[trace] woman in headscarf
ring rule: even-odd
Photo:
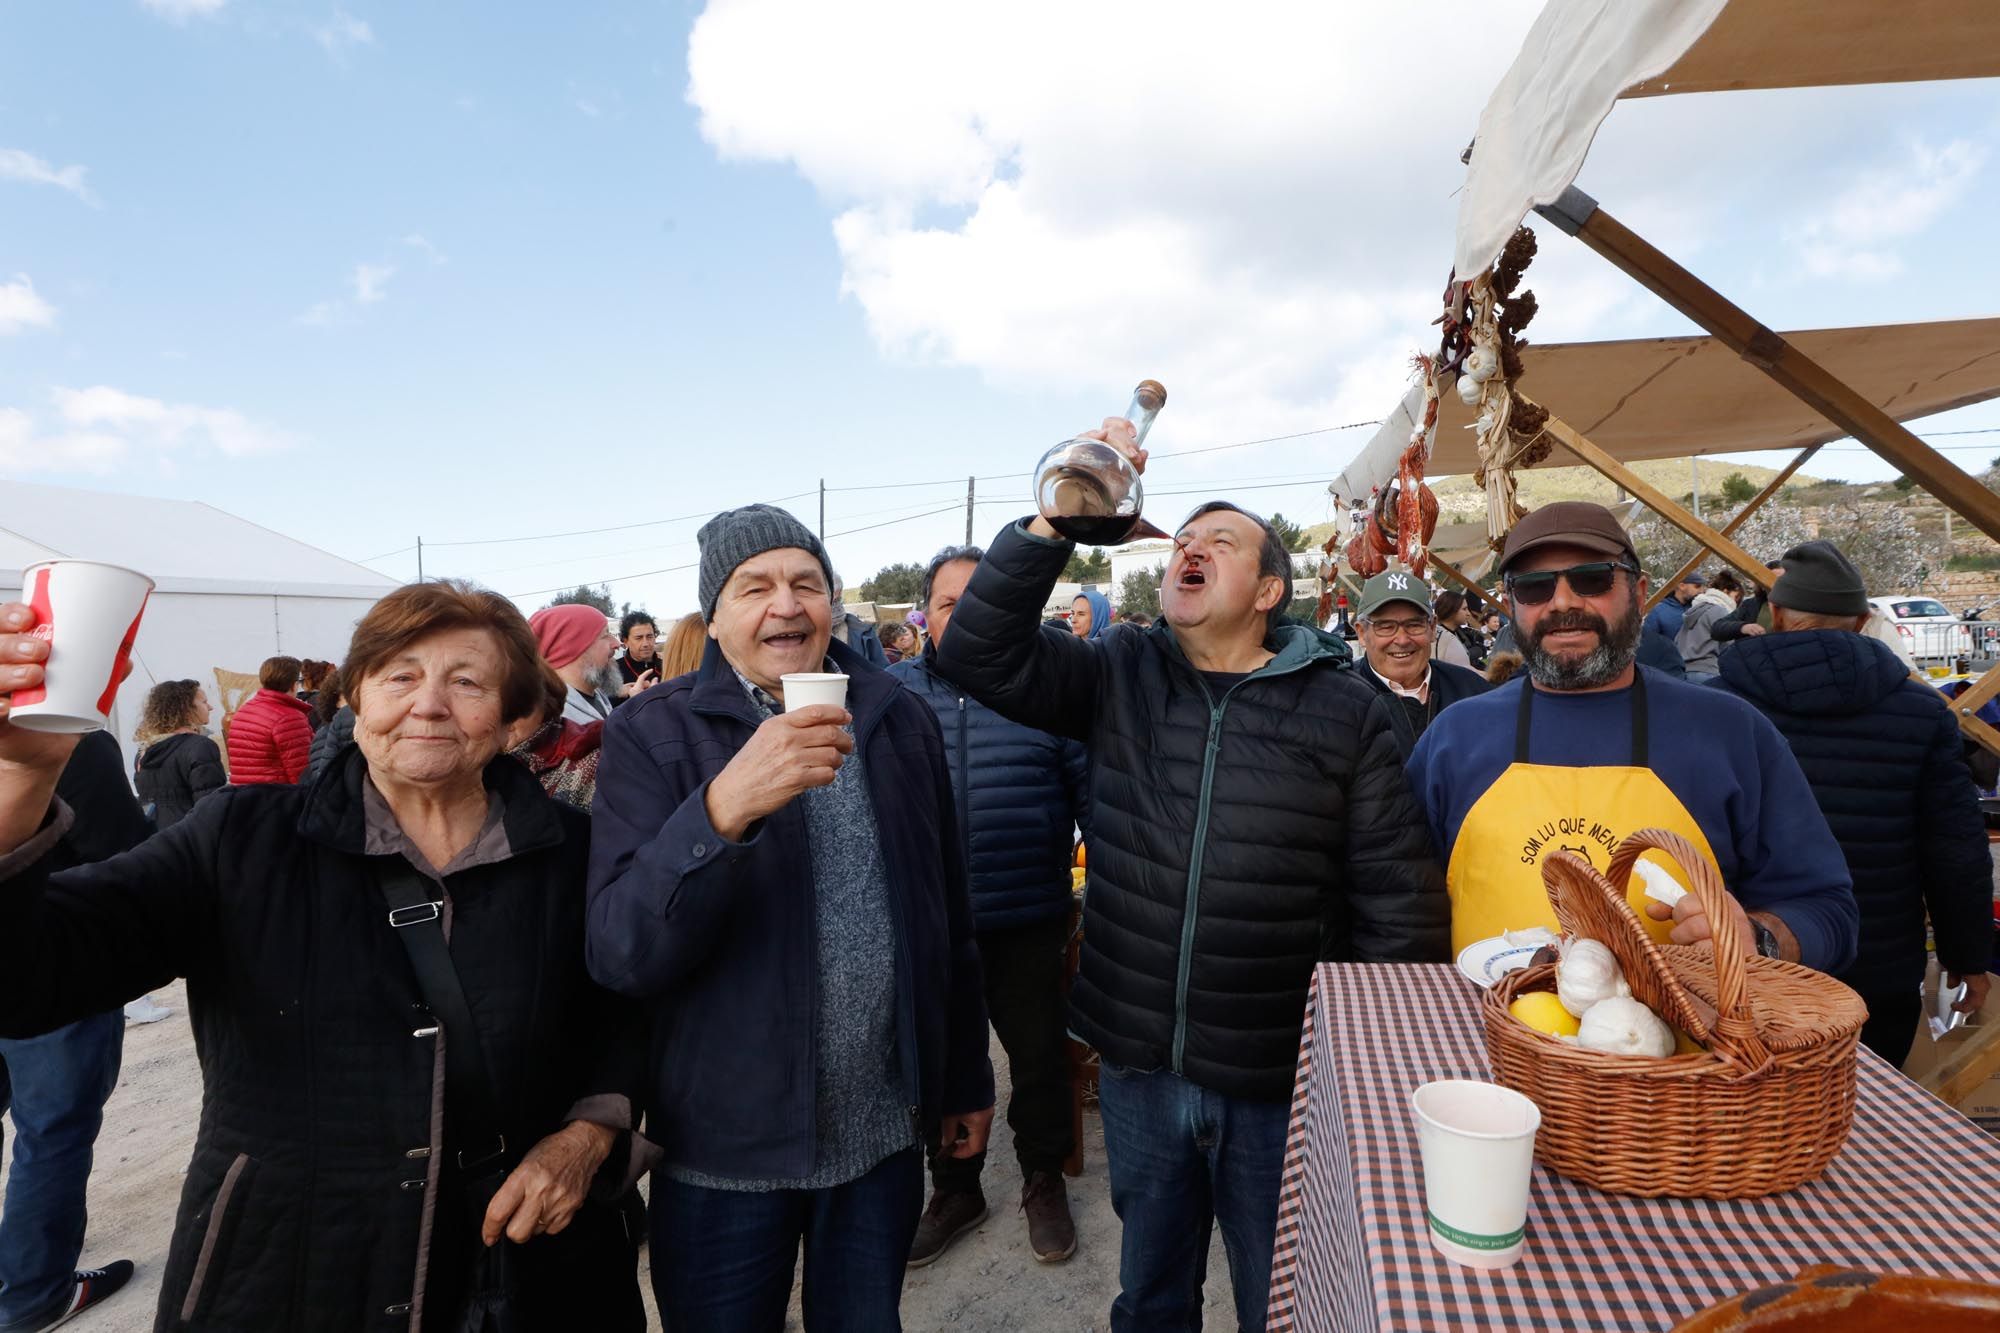
[[[1113,619],[1109,602],[1103,595],[1093,590],[1085,590],[1075,598],[1070,623],[1071,632],[1077,637],[1089,640],[1097,640],[1112,623]]]

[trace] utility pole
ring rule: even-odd
[[[966,532],[965,543],[968,547],[973,544],[974,536],[974,516],[976,477],[968,477],[968,485],[966,503]]]
[[[819,480],[819,511],[818,534],[823,542],[825,538],[825,499],[826,491],[824,477]]]
[[[421,536],[418,536],[416,545],[417,555],[417,576],[418,582],[424,581],[423,560],[423,542]]]

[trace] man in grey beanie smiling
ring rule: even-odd
[[[805,1327],[897,1329],[902,1275],[922,1206],[925,1149],[969,1157],[984,1151],[994,1100],[981,977],[951,784],[939,727],[929,707],[831,636],[831,568],[819,539],[787,511],[758,504],[719,514],[700,530],[699,595],[711,642],[698,672],[647,691],[614,713],[605,728],[591,851],[588,962],[602,985],[653,1003],[655,1080],[647,1134],[665,1150],[652,1187],[652,1283],[667,1328],[781,1330],[801,1243],[805,1249]],[[847,707],[786,708],[784,675],[833,671],[847,676]]]

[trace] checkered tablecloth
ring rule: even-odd
[[[1488,1078],[1477,989],[1449,965],[1324,964],[1316,972],[1303,1038],[1282,1190],[1268,1326],[1270,1330],[1665,1330],[1721,1299],[1824,1263],[2000,1283],[2000,1144],[1864,1049],[1861,1053],[1857,1113],[1849,1141],[1822,1179],[1791,1193],[1757,1201],[1647,1200],[1607,1195],[1536,1166],[1522,1261],[1493,1275],[1453,1265],[1431,1249],[1426,1232],[1421,1162],[1407,1097],[1421,1082],[1448,1077]]]

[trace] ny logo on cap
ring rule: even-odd
[[[1406,574],[1398,573],[1391,573],[1386,576],[1388,587],[1397,590],[1406,590],[1409,585],[1409,579]]]

